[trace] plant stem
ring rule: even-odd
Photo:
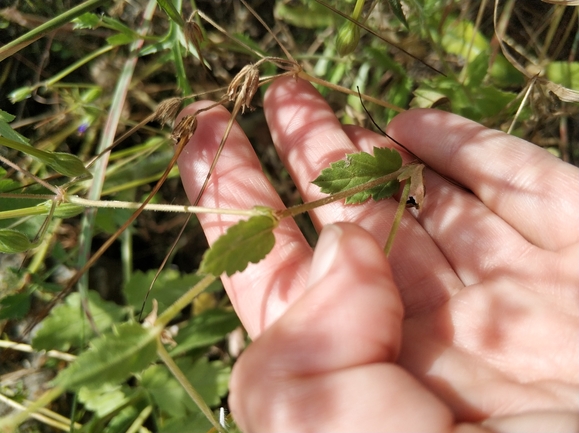
[[[111,0],[89,0],[50,20],[23,35],[0,48],[0,61],[1,61],[12,55],[50,32],[70,22],[70,21],[86,12],[96,8],[109,2]]]
[[[217,277],[211,274],[205,276],[197,283],[162,313],[155,322],[155,326],[164,328],[173,318],[197,296],[207,288]]]
[[[403,167],[394,172],[348,189],[317,200],[290,207],[281,211],[276,212],[275,216],[280,219],[300,214],[321,206],[346,198],[355,194],[388,182],[397,179],[400,174],[405,171],[406,167]]]
[[[217,431],[221,433],[226,433],[222,426],[218,422],[215,418],[212,411],[207,405],[201,396],[194,388],[166,350],[159,338],[158,340],[158,347],[157,352],[159,356],[176,379],[210,422]]]
[[[402,112],[407,111],[402,108],[388,102],[384,101],[378,99],[352,90],[324,80],[310,75],[305,72],[306,71],[301,70],[297,75],[303,79],[346,94],[351,95],[358,96],[365,100],[376,104],[386,108],[391,109],[397,112]]]

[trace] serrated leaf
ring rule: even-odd
[[[374,156],[364,152],[346,155],[346,159],[330,164],[330,168],[324,169],[321,173],[312,183],[320,187],[323,193],[334,194],[363,184],[394,172],[402,167],[402,159],[399,153],[393,149],[374,147]],[[399,184],[397,180],[392,180],[382,185],[354,194],[346,199],[346,204],[362,203],[371,197],[376,201],[390,197],[399,190]]]
[[[409,30],[409,26],[407,22],[406,18],[404,14],[400,0],[388,0],[389,6],[390,4],[391,9],[394,14],[403,25]]]
[[[89,323],[81,307],[81,297],[79,293],[73,293],[66,298],[65,302],[52,309],[48,317],[42,321],[32,341],[32,346],[37,350],[50,350],[54,349],[65,351],[71,347],[79,347],[92,336],[92,331]],[[101,332],[109,330],[113,324],[120,321],[125,314],[120,306],[102,299],[96,291],[88,291],[88,305],[96,328]]]
[[[34,244],[30,242],[27,236],[20,232],[12,229],[0,229],[0,252],[5,253],[14,253],[23,252],[33,248]]]
[[[192,318],[186,326],[181,329],[175,339],[177,346],[169,353],[174,357],[187,351],[211,345],[220,341],[230,332],[240,325],[239,317],[232,311],[217,309],[212,309],[204,312]]]
[[[59,373],[54,380],[54,384],[70,390],[78,390],[82,387],[97,388],[105,383],[114,385],[122,382],[127,379],[130,375],[141,371],[156,359],[157,336],[153,329],[146,329],[137,323],[124,323],[117,328],[115,332],[106,334],[94,341],[93,347],[81,355],[67,368]]]
[[[229,276],[239,271],[243,271],[250,263],[256,263],[263,259],[271,250],[276,242],[272,230],[277,226],[277,221],[272,217],[259,215],[252,217],[248,220],[240,222],[230,227],[225,234],[220,237],[204,255],[199,271],[203,273],[218,276],[225,272]]]

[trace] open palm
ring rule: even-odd
[[[226,290],[254,342],[240,358],[234,369],[230,400],[232,411],[243,429],[253,432],[360,431],[577,431],[579,427],[579,171],[529,143],[442,111],[417,110],[398,115],[387,130],[429,166],[425,173],[426,199],[419,213],[405,215],[388,261],[381,251],[389,231],[397,203],[393,199],[353,206],[334,203],[311,212],[313,222],[322,233],[314,254],[293,221],[283,220],[276,232],[276,247],[265,260],[230,278],[223,278]],[[323,196],[311,182],[328,164],[360,150],[371,152],[373,146],[394,146],[388,139],[362,128],[340,125],[330,108],[310,84],[288,77],[273,82],[265,97],[265,113],[276,148],[305,202]],[[241,129],[235,125],[200,205],[211,207],[248,208],[258,204],[280,209],[284,206],[264,175],[251,146]],[[230,115],[219,107],[200,114],[198,130],[178,160],[184,186],[190,198],[197,196]],[[235,221],[234,216],[202,215],[200,219],[210,243]],[[182,112],[189,115],[209,103],[197,102]]]

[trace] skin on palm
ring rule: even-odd
[[[427,431],[450,430],[453,421],[475,421],[536,411],[578,411],[579,377],[576,367],[579,350],[577,306],[579,302],[577,204],[569,199],[579,194],[579,171],[532,145],[451,114],[430,110],[416,110],[397,116],[387,130],[432,168],[425,173],[426,200],[419,214],[404,217],[389,260],[396,289],[379,269],[390,269],[383,256],[377,264],[357,243],[343,260],[351,265],[354,277],[347,286],[348,274],[332,284],[329,296],[311,306],[316,290],[306,290],[313,254],[293,222],[285,219],[276,232],[276,247],[265,260],[224,281],[225,287],[251,338],[258,338],[236,365],[232,388],[232,405],[243,425],[253,431],[291,424],[292,414],[310,414],[328,420],[345,412],[314,403],[332,394],[337,408],[360,399],[362,418],[350,414],[349,426],[385,426],[381,403],[377,415],[382,424],[366,424],[373,414],[369,407],[379,402],[397,402],[400,414],[406,401],[413,410],[431,408]],[[311,182],[330,163],[359,150],[371,151],[372,146],[393,146],[387,139],[359,127],[341,126],[323,99],[305,82],[285,77],[273,83],[265,97],[266,115],[277,151],[306,201],[323,196]],[[258,204],[281,208],[281,201],[261,172],[258,161],[238,125],[234,127],[201,204],[214,207],[248,208]],[[218,109],[200,114],[198,130],[178,162],[188,197],[196,197],[229,116],[225,110]],[[392,200],[350,206],[334,203],[312,211],[312,219],[318,228],[340,221],[353,222],[370,233],[378,245],[384,245],[397,203]],[[199,216],[210,243],[236,219],[228,216],[204,215]],[[378,287],[392,287],[363,297],[364,275],[379,275]],[[305,381],[303,369],[316,360],[322,365]],[[320,323],[319,317],[335,312],[342,319]],[[340,400],[335,393],[347,386],[357,389]],[[369,314],[379,302],[381,293],[385,314]],[[363,241],[364,235],[343,227],[344,234]],[[385,390],[399,389],[397,400],[388,400]],[[404,307],[404,321],[396,306],[398,294]],[[184,110],[189,114],[205,103],[197,103]],[[302,416],[302,422],[311,421],[319,427],[320,420]],[[452,185],[437,172],[465,186]],[[318,321],[303,312],[315,309]],[[361,396],[376,392],[370,403]],[[343,296],[335,292],[340,285],[346,288]],[[357,269],[365,263],[375,271]],[[269,425],[264,412],[273,414]],[[242,400],[260,403],[243,406]],[[413,157],[402,152],[406,162]],[[316,349],[329,344],[323,353]],[[398,340],[391,338],[398,328]]]

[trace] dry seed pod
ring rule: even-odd
[[[179,144],[183,142],[188,142],[193,135],[197,127],[197,120],[196,115],[188,115],[181,119],[177,126],[175,127],[173,132],[171,136],[175,143]]]
[[[175,97],[163,101],[159,104],[156,110],[155,115],[155,119],[159,120],[162,126],[169,122],[173,121],[177,115],[182,103],[183,99],[179,97]]]
[[[230,101],[240,101],[242,113],[244,113],[245,109],[253,110],[255,108],[251,106],[251,102],[259,86],[259,71],[257,65],[250,64],[243,67],[241,71],[233,78],[228,88],[227,95]]]
[[[191,18],[186,22],[184,29],[184,33],[187,40],[193,44],[198,51],[200,51],[200,43],[204,41],[204,36],[202,31],[199,25]]]

